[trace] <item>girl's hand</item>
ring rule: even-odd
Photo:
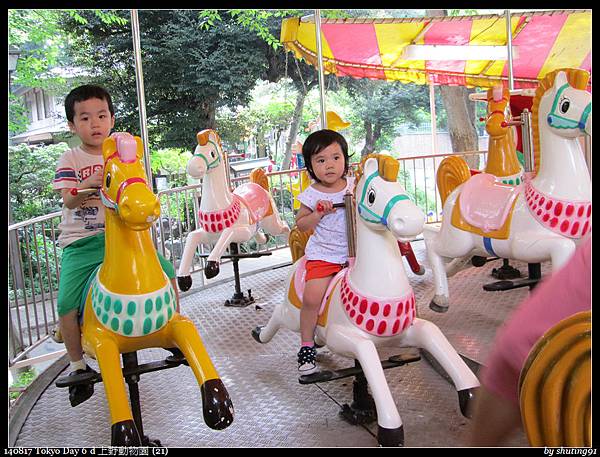
[[[333,203],[331,201],[327,200],[319,200],[318,202],[317,200],[316,210],[321,216],[322,217],[325,215],[332,213],[336,211],[336,208],[333,207]]]

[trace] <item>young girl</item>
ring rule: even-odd
[[[345,210],[332,207],[336,203],[342,203],[345,194],[351,191],[355,178],[346,176],[349,166],[348,145],[343,136],[335,131],[323,129],[309,135],[303,145],[302,152],[306,168],[314,183],[297,197],[301,205],[296,217],[296,225],[302,231],[314,230],[305,248],[306,264],[306,280],[300,317],[301,337],[301,345],[298,355],[298,369],[301,375],[313,373],[316,369],[316,350],[314,346],[314,333],[318,317],[318,310],[330,281],[336,273],[343,268],[348,258],[345,219]]]

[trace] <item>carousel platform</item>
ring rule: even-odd
[[[243,289],[251,288],[256,303],[243,307],[223,306],[233,291],[233,280],[220,281],[201,289],[193,289],[181,297],[181,312],[194,321],[216,368],[229,392],[235,408],[233,425],[219,432],[208,428],[203,421],[200,391],[190,368],[184,365],[141,375],[139,385],[144,434],[168,447],[376,447],[376,422],[366,425],[350,425],[338,414],[343,404],[352,402],[352,378],[301,386],[298,380],[296,357],[299,335],[285,329],[280,330],[270,343],[261,345],[252,338],[251,329],[266,324],[275,306],[283,297],[284,282],[291,266],[285,262],[243,277]],[[433,295],[433,280],[430,268],[423,276],[414,275],[407,267],[407,273],[415,291],[419,317],[436,323],[460,354],[484,364],[496,331],[510,313],[530,293],[527,288],[498,292],[483,291],[482,286],[495,280],[490,275],[492,268],[502,265],[498,259],[479,268],[469,267],[449,279],[451,307],[445,315],[434,312],[427,307]],[[405,447],[465,447],[470,421],[461,415],[455,389],[423,356],[420,361],[385,370],[386,376],[404,424]],[[73,408],[69,403],[67,389],[54,386],[55,377],[65,375],[65,360],[57,361],[45,388],[30,408],[18,430],[11,430],[15,447],[102,447],[110,445],[110,419],[102,382],[95,385],[95,394],[83,404]],[[353,361],[333,354],[325,347],[319,350],[318,360],[322,369],[336,370],[353,366]],[[161,349],[148,349],[138,353],[140,363],[162,360],[170,353]],[[423,241],[415,241],[412,246],[419,261],[428,268]],[[528,446],[527,440],[522,432],[517,432],[506,446]],[[381,360],[400,352],[400,348],[381,348]],[[511,261],[512,265],[527,273],[527,264]],[[548,274],[550,265],[543,264],[541,273]]]

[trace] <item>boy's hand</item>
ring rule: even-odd
[[[91,175],[80,183],[78,187],[81,188],[101,188],[103,183],[103,169],[99,169]]]
[[[316,210],[321,216],[322,217],[325,215],[332,213],[336,211],[336,208],[333,207],[333,202],[332,202],[328,200],[319,200],[318,202],[317,200]]]

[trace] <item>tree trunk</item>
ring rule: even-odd
[[[216,129],[216,123],[215,119],[216,109],[216,98],[212,97],[211,98],[207,98],[200,104],[198,112],[198,120],[199,130],[210,129]]]
[[[296,140],[298,134],[300,122],[302,117],[303,108],[305,101],[307,95],[315,84],[315,82],[311,82],[308,86],[306,92],[299,90],[297,95],[295,107],[290,127],[290,132],[285,147],[284,158],[282,162],[282,170],[286,170],[290,169],[292,151],[292,147]]]
[[[375,124],[375,128],[370,122],[366,121],[364,122],[365,128],[365,144],[361,152],[361,158],[362,158],[371,153],[375,152],[375,145],[378,140],[381,136],[382,126],[378,124]]]

